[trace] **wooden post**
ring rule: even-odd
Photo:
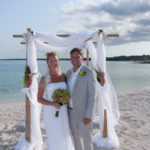
[[[30,102],[27,96],[26,97],[26,141],[30,142],[31,140],[31,135],[30,137],[31,131],[31,126],[30,128],[31,122],[31,113],[30,109],[31,105],[30,107]]]
[[[26,141],[30,142],[31,140],[31,105],[28,97],[27,96],[26,94]],[[27,60],[27,45],[28,41],[26,41],[26,67],[28,65]],[[31,32],[31,30],[29,27],[27,30],[27,33]]]
[[[104,124],[103,133],[103,137],[106,137],[104,138],[108,137],[107,122],[107,112],[105,108],[104,110]]]
[[[89,66],[89,50],[87,48],[86,53],[86,65]]]

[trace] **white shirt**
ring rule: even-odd
[[[71,95],[72,98],[72,94],[74,88],[75,82],[79,73],[81,70],[83,66],[82,64],[74,73],[74,71],[72,68],[71,73],[68,85],[69,85],[69,91]],[[69,102],[69,107],[73,108],[73,106],[72,99],[70,99]]]

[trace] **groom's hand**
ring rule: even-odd
[[[91,123],[92,119],[86,118],[85,117],[83,122],[85,126],[86,125],[90,123]]]

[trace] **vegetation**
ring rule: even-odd
[[[135,55],[133,56],[123,56],[109,57],[106,58],[107,61],[134,61],[149,62],[150,64],[150,55],[145,55],[139,56]],[[27,60],[25,59],[0,59],[1,60]],[[70,58],[60,58],[60,60],[70,60]],[[43,58],[38,58],[38,60],[44,60],[44,61],[47,59]],[[86,60],[86,58],[83,59]],[[90,58],[89,60],[91,60]]]
[[[28,75],[30,73],[31,73],[29,66],[27,66],[25,67],[24,80],[24,87],[28,87],[27,83],[29,78]]]
[[[144,55],[140,56],[123,56],[109,57],[106,59],[109,61],[141,61],[150,62],[150,55]]]

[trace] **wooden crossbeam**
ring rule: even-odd
[[[107,34],[106,37],[109,38],[115,37],[119,37],[119,34]],[[57,36],[65,38],[65,37],[69,37],[71,35],[67,34],[57,34]],[[13,35],[13,38],[23,38],[23,35],[19,35],[15,34],[17,35]],[[33,35],[33,31],[29,28],[28,27],[27,31],[32,33]],[[98,34],[102,33],[103,31],[101,28],[99,31],[98,29]],[[24,41],[20,42],[20,44],[27,44],[25,43],[27,42]],[[90,38],[88,39],[86,40],[88,40],[92,39]],[[49,43],[45,42],[43,42],[47,44]],[[95,45],[97,42],[94,42]]]
[[[109,38],[115,37],[119,37],[119,34],[107,34],[106,37]],[[23,38],[23,35],[13,35],[14,38]],[[69,37],[71,35],[62,35],[58,34],[57,36],[65,38],[65,37]],[[27,42],[24,41],[20,42],[20,44],[27,44],[25,43]],[[86,40],[88,40],[92,39],[90,38],[88,39]],[[43,42],[47,44],[49,43],[45,42]],[[97,42],[94,42],[95,45]]]
[[[23,35],[13,35],[13,38],[23,38]]]
[[[107,34],[107,37],[119,37],[119,34]]]
[[[105,36],[109,38],[110,37],[119,37],[119,34],[108,34]],[[13,38],[23,38],[23,35],[13,35]],[[69,37],[71,35],[61,35],[59,33],[57,36],[62,37],[66,38],[64,37]]]
[[[107,34],[106,37],[109,38],[115,37],[119,37],[119,34]],[[71,35],[67,34],[57,34],[57,36],[65,38],[65,37],[69,37]],[[23,35],[19,35],[15,34],[17,35],[13,35],[13,38],[23,38]],[[33,31],[29,28],[28,27],[27,31],[32,33],[33,35]],[[103,31],[101,28],[99,31],[98,29],[98,34],[102,33]],[[22,42],[19,43],[21,44],[26,44],[26,41],[22,41]],[[87,41],[93,38],[90,38],[85,41]],[[49,43],[45,42],[43,42],[47,44]],[[95,45],[97,42],[94,42]]]

